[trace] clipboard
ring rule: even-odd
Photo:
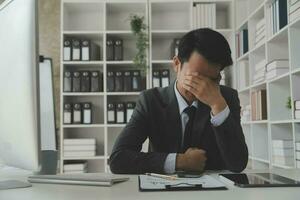
[[[183,179],[179,181],[173,181],[175,182],[164,180],[162,178],[162,184],[161,182],[159,188],[158,186],[154,184],[152,188],[151,185],[147,185],[147,187],[146,188],[144,183],[142,182],[146,180],[145,177],[147,175],[139,175],[138,178],[138,183],[139,191],[143,192],[168,191],[192,191],[213,190],[227,190],[228,188],[221,182],[220,182],[213,178],[207,175],[203,176],[207,179],[209,179],[214,182],[217,183],[214,187],[207,187],[203,184],[200,183],[202,179],[205,179],[203,177],[202,177],[197,180],[195,178]],[[160,179],[158,178],[152,178],[158,180]]]

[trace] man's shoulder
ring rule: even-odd
[[[238,97],[238,93],[237,90],[234,89],[228,86],[220,85],[220,87],[221,93],[227,102],[227,103],[232,104],[233,104],[237,103],[238,99],[237,101]]]
[[[160,102],[161,104],[165,104],[167,99],[168,91],[169,87],[159,88],[161,87],[157,87],[149,89],[148,89],[141,92],[140,97],[144,99],[148,102]]]
[[[220,89],[222,94],[225,95],[233,95],[237,94],[237,90],[234,89],[228,86],[222,85],[220,85]]]

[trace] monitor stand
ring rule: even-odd
[[[7,180],[3,181],[0,181],[0,190],[15,189],[19,188],[23,188],[32,187],[32,185],[30,183],[17,180]]]
[[[47,175],[53,174],[57,174],[57,151],[55,150],[45,150],[40,152],[41,157],[40,162],[40,169],[36,172],[33,173],[36,175],[48,174]],[[32,183],[31,185],[30,183],[25,181],[16,180],[10,179],[12,180],[0,180],[0,191],[3,190],[12,189],[23,188],[32,187]],[[0,171],[6,166],[0,163]],[[1,177],[1,172],[0,174],[0,179]],[[17,167],[16,170],[18,170]]]

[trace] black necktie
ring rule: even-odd
[[[189,117],[189,119],[185,127],[184,136],[184,142],[182,150],[182,152],[184,152],[189,148],[191,147],[192,143],[192,132],[193,124],[196,108],[195,106],[190,106],[184,109],[186,110],[182,111],[185,112]]]

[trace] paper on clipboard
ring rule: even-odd
[[[167,180],[162,178],[154,177],[146,175],[141,175],[139,176],[140,180],[140,188],[144,190],[164,190],[166,187],[166,185],[175,185],[179,187],[189,187],[192,185],[197,185],[201,184],[203,189],[211,189],[226,188],[226,185],[212,177],[208,175],[204,175],[198,178],[179,178],[176,180]]]

